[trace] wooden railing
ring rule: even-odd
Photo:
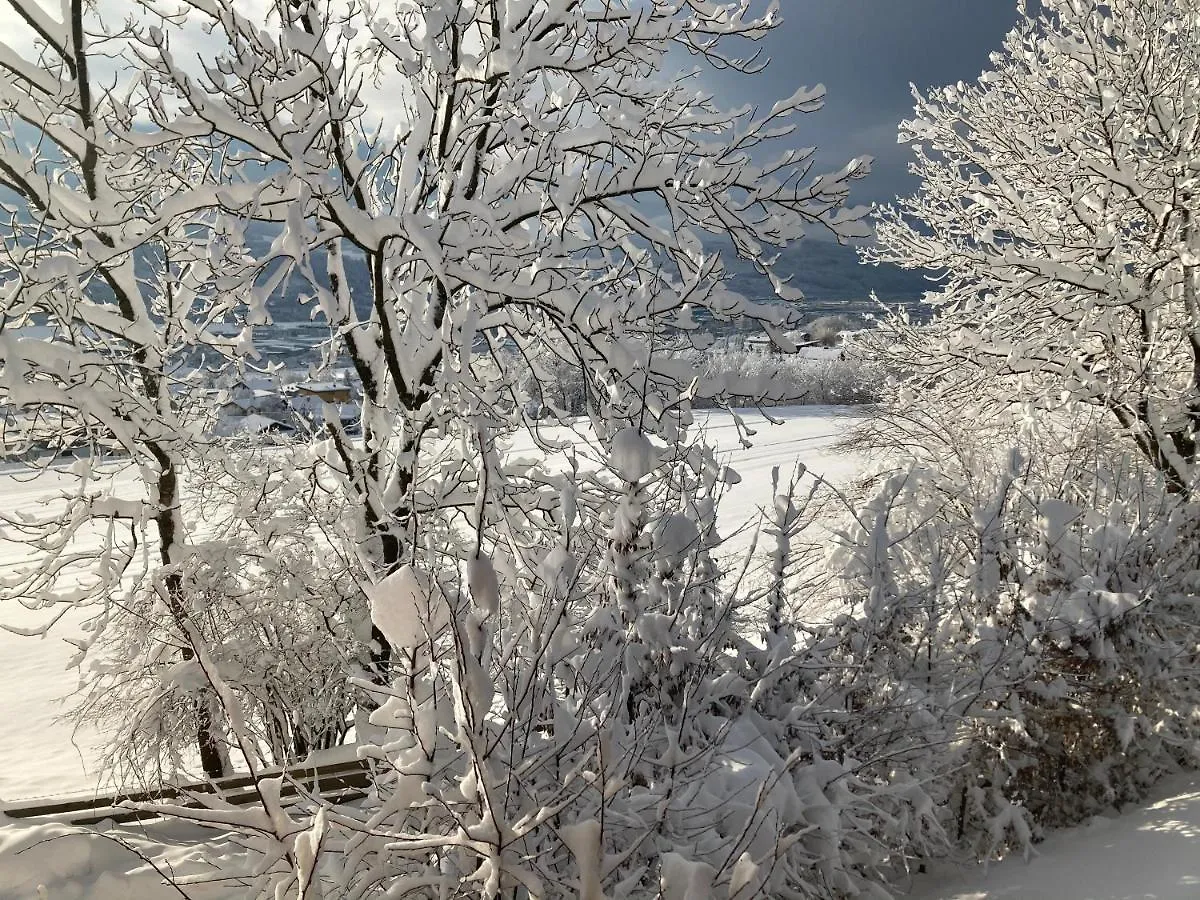
[[[0,812],[12,819],[34,819],[53,818],[84,827],[110,821],[117,823],[158,818],[158,813],[126,808],[122,803],[151,803],[166,802],[190,808],[202,808],[204,804],[193,795],[218,794],[225,802],[240,806],[256,804],[259,800],[254,776],[244,774],[210,781],[168,786],[141,792],[101,794],[80,797],[17,802],[0,806]],[[261,772],[258,778],[284,778],[280,793],[281,797],[294,797],[303,790],[335,802],[343,802],[364,797],[371,780],[365,764],[357,759],[343,762],[293,766],[283,770],[277,768]]]

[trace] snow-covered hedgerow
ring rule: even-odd
[[[724,348],[691,355],[701,378],[701,394],[694,405],[701,408],[727,404],[734,406],[793,404],[827,404],[842,405],[871,403],[877,399],[880,374],[868,361],[844,358],[823,348],[817,353],[766,353],[737,348]]]
[[[785,404],[845,405],[870,403],[878,399],[882,373],[865,358],[843,358],[837,351],[822,347],[814,351],[794,353],[769,352],[728,345],[701,352],[689,350],[670,351],[667,355],[685,364],[699,380],[692,408],[704,409],[722,406],[778,405]],[[548,416],[586,414],[598,391],[591,375],[577,364],[545,353],[528,361],[516,356],[505,359],[506,366],[525,373],[519,380],[532,411]]]
[[[865,504],[841,535],[835,562],[849,610],[826,634],[831,653],[816,667],[846,713],[836,725],[846,753],[880,773],[901,771],[927,785],[948,835],[982,854],[1027,846],[1042,828],[1072,822],[1138,796],[1163,773],[1196,761],[1198,687],[1194,661],[1200,642],[1200,618],[1196,612],[1198,525],[1195,509],[1177,499],[1158,474],[1094,415],[1033,422],[981,407],[904,412],[873,432],[875,442],[891,437],[893,450],[918,445],[926,452],[880,477]]]
[[[307,896],[369,897],[387,890],[402,896],[683,897],[700,890],[721,897],[885,897],[887,880],[907,865],[963,847],[983,856],[1026,847],[1045,829],[1136,797],[1162,772],[1189,761],[1196,739],[1195,527],[1191,515],[1132,454],[1112,453],[1097,466],[1100,432],[1078,419],[1049,434],[994,416],[975,432],[987,438],[982,447],[965,443],[963,419],[950,416],[940,432],[959,451],[881,474],[836,538],[826,581],[805,578],[805,588],[841,598],[846,612],[825,626],[804,625],[792,612],[809,485],[778,483],[766,533],[776,544],[766,585],[721,578],[713,511],[730,474],[702,447],[670,450],[629,427],[609,433],[601,472],[569,465],[570,477],[533,464],[501,461],[489,441],[459,479],[482,488],[407,565],[369,590],[373,619],[393,648],[391,683],[356,682],[380,703],[358,732],[359,752],[372,766],[373,791],[359,807],[267,807],[269,816],[225,808],[165,811],[242,829],[261,863],[248,896],[305,888]],[[233,743],[247,749],[262,743],[248,699],[225,667],[211,668]]]

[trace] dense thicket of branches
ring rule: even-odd
[[[923,332],[899,363],[922,378],[922,387],[962,396],[987,391],[999,377],[1018,385],[1021,396],[1052,407],[1067,399],[1104,408],[1177,493],[1189,493],[1194,485],[1200,405],[1200,308],[1197,304],[1197,216],[1200,143],[1200,7],[1188,0],[1118,0],[1103,4],[1065,1],[1040,4],[1038,13],[1010,35],[982,79],[917,96],[916,116],[903,125],[901,138],[914,146],[920,187],[915,195],[881,211],[877,248],[866,257],[942,272],[942,289],[931,298],[939,310],[935,328]]]
[[[1194,761],[1196,671],[1186,660],[1197,652],[1195,467],[1200,354],[1195,231],[1199,6],[1190,0],[1102,3],[1050,0],[1013,31],[978,81],[916,94],[916,115],[900,133],[914,147],[918,193],[878,212],[878,244],[864,256],[939,271],[942,286],[928,297],[936,316],[927,326],[893,318],[859,344],[859,351],[894,375],[858,443],[891,460],[872,505],[877,529],[890,536],[855,564],[872,577],[867,606],[881,611],[872,640],[900,636],[898,650],[875,653],[887,695],[899,691],[918,709],[952,713],[946,736],[960,774],[946,780],[943,802],[961,804],[955,834],[964,838],[992,814],[981,848],[1039,825],[1073,822],[1111,802],[1136,797],[1165,770]],[[885,745],[903,727],[883,714]],[[888,710],[876,693],[862,699],[866,709]]]
[[[214,860],[215,876],[247,896],[466,898],[886,897],[886,883],[929,856],[1026,850],[1041,831],[1135,797],[1167,769],[1195,761],[1200,530],[1192,498],[1200,351],[1192,217],[1199,10],[1191,0],[1046,0],[977,83],[917,97],[917,195],[879,213],[877,258],[946,273],[931,326],[891,321],[852,349],[892,376],[865,436],[881,465],[848,494],[804,471],[775,472],[756,563],[723,556],[716,509],[737,476],[692,431],[694,406],[786,392],[757,371],[706,373],[707,320],[750,319],[785,346],[798,311],[769,254],[814,226],[847,238],[863,228],[844,200],[864,161],[823,177],[809,171],[814,151],[771,153],[821,97],[805,89],[769,110],[722,111],[667,60],[686,51],[702,64],[754,71],[744,51],[777,25],[777,7],[707,0],[400,0],[382,10],[334,0],[135,2],[117,30],[76,0],[59,23],[31,2],[13,1],[41,42],[32,56],[0,48],[0,178],[8,211],[0,313],[0,395],[20,441],[52,441],[52,460],[83,440],[94,452],[71,473],[44,472],[69,487],[41,517],[13,512],[6,537],[26,540],[34,561],[0,580],[0,598],[46,609],[87,607],[92,680],[84,715],[116,722],[111,766],[129,780],[155,780],[189,766],[193,745],[210,776],[237,760],[253,773],[261,807],[237,808],[214,795],[146,808],[237,832],[249,860]],[[362,397],[356,422],[326,407],[314,433],[265,445],[211,436],[220,395],[198,390],[197,361],[245,374],[285,279],[299,280],[328,336],[322,369],[348,359]],[[352,733],[373,784],[361,803],[333,805],[309,793],[287,806],[268,767],[331,748]],[[780,303],[751,303],[729,292],[714,236],[754,261],[776,284]],[[535,456],[510,452],[528,434]]]

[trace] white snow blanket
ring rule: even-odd
[[[1191,773],[1164,780],[1149,803],[1113,817],[1098,816],[1078,827],[1055,833],[1037,847],[1037,854],[1027,862],[1019,858],[958,872],[946,868],[921,877],[912,886],[911,900],[1195,900],[1200,897],[1200,776]]]

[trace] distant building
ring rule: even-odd
[[[226,382],[220,392],[219,423],[215,429],[217,434],[230,435],[238,433],[283,434],[323,427],[327,411],[331,406],[338,420],[348,429],[357,423],[360,414],[356,387],[351,370],[334,370],[326,380],[302,380],[301,373],[283,371],[278,374],[246,373]]]
[[[220,408],[221,418],[253,415],[278,416],[287,415],[288,405],[284,397],[276,391],[256,389],[233,390]]]
[[[297,397],[314,397],[323,402],[338,404],[348,403],[353,400],[353,390],[349,383],[333,381],[325,381],[321,382],[301,382],[290,387]]]

